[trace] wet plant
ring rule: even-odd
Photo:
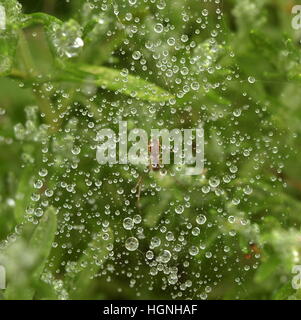
[[[0,176],[0,265],[5,268],[7,288],[0,293],[4,299],[300,299],[300,292],[291,272],[300,262],[301,183],[299,162],[301,117],[298,92],[300,81],[300,37],[291,26],[293,0],[289,5],[279,0],[190,0],[121,0],[27,1],[5,0],[0,2]],[[148,132],[154,129],[179,129],[203,128],[205,136],[205,165],[197,176],[182,175],[177,165],[99,164],[96,159],[98,145],[97,134],[101,129],[110,128],[116,133],[121,121],[127,121],[128,129],[140,128]],[[111,141],[116,146],[121,141]]]

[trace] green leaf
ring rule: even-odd
[[[25,234],[33,226],[29,224],[25,225],[22,235],[18,240],[5,248],[0,254],[0,263],[5,266],[7,273],[7,288],[4,295],[4,298],[9,300],[14,299],[28,300],[33,298],[36,290],[41,287],[41,282],[40,278],[45,266],[46,262],[49,257],[57,226],[56,212],[54,208],[50,207],[44,214],[40,220],[39,225],[35,228],[29,241],[24,240]]]
[[[13,66],[16,49],[17,43],[17,35],[13,33],[6,33],[6,35],[4,36],[0,36],[0,76],[8,75],[10,72]]]
[[[261,284],[269,279],[274,276],[276,272],[280,262],[278,257],[276,256],[272,256],[266,261],[261,264],[256,273],[255,278],[255,282],[257,283],[261,283]]]
[[[74,264],[71,272],[68,272],[66,276],[70,285],[72,285],[73,293],[71,292],[72,298],[80,298],[89,287],[92,280],[94,276],[97,272],[105,263],[108,257],[109,252],[108,247],[109,245],[113,245],[114,240],[113,233],[109,228],[107,232],[101,232],[93,236],[93,240],[89,243],[86,249],[80,259]],[[109,236],[105,241],[104,236]]]
[[[24,28],[33,25],[37,24],[41,24],[44,26],[48,27],[52,24],[56,23],[57,24],[62,24],[63,22],[59,19],[51,15],[50,15],[43,13],[38,12],[38,13],[27,14],[25,15],[24,16],[25,19],[23,20],[21,26]]]
[[[258,30],[252,30],[250,33],[250,38],[254,48],[261,48],[261,53],[264,58],[269,61],[269,63],[275,64],[274,58],[273,60],[272,58],[273,56],[278,53],[281,48],[283,47],[282,43],[276,42],[278,43],[274,43],[271,39],[266,37],[265,34]]]
[[[290,299],[290,297],[294,295],[296,292],[297,291],[292,288],[292,285],[290,281],[288,283],[283,286],[274,294],[273,299],[274,300],[285,300]]]
[[[25,211],[30,199],[31,193],[33,190],[33,186],[30,185],[30,181],[32,177],[33,169],[32,167],[26,167],[28,168],[24,169],[19,181],[19,184],[17,189],[16,198],[16,203],[14,213],[16,222],[19,224],[20,223],[24,220]]]
[[[51,206],[44,214],[34,232],[31,239],[30,238],[29,246],[37,252],[39,261],[38,266],[34,272],[33,277],[38,280],[41,275],[43,271],[51,250],[57,228],[57,218],[55,209]]]
[[[20,21],[21,11],[21,5],[17,1],[13,0],[8,0],[0,4],[2,8],[4,17],[4,27],[0,29],[0,76],[9,74],[12,68],[16,51],[17,44],[18,38],[18,22]]]
[[[7,287],[4,293],[4,299],[11,300],[25,300],[32,299],[34,292],[34,282],[31,275],[36,262],[35,257],[35,253],[27,247],[25,241],[21,239],[17,239],[19,240],[10,245],[3,250],[0,251],[0,264],[5,267],[6,275],[6,283]]]
[[[73,74],[81,80],[83,75],[86,83],[90,83],[101,87],[104,89],[115,91],[132,97],[147,101],[154,102],[162,102],[167,101],[174,98],[174,96],[165,90],[152,83],[149,82],[137,76],[130,75],[120,70],[100,66],[84,65],[80,67],[78,71],[73,71]],[[74,67],[70,69],[76,70],[74,65]]]

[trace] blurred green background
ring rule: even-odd
[[[293,29],[291,8],[299,2],[286,0],[145,0],[75,0],[65,1],[51,0],[25,1],[5,0],[0,2],[6,13],[6,28],[0,32],[0,264],[6,267],[7,289],[1,292],[2,299],[300,299],[300,290],[293,289],[292,282],[301,278],[292,273],[292,267],[301,264],[301,169],[300,165],[301,139],[300,85],[301,81],[300,48],[301,32]],[[165,129],[205,127],[205,169],[197,176],[182,176],[172,164],[159,170],[133,165],[100,166],[95,159],[97,142],[94,137],[101,128],[117,129],[120,120],[128,121],[129,128]],[[135,251],[127,250],[128,238],[135,238],[139,245]]]

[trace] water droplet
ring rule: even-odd
[[[36,189],[40,189],[43,185],[43,182],[41,180],[37,180],[34,184],[34,186]]]
[[[256,79],[254,77],[250,76],[249,78],[248,76],[248,82],[252,84],[255,83]]]
[[[81,38],[82,34],[80,25],[74,20],[69,21],[62,24],[54,23],[48,31],[49,36],[56,51],[60,57],[64,57],[71,58],[76,56],[79,54],[79,50],[84,46],[84,42]]]
[[[184,206],[180,205],[175,208],[175,212],[178,214],[182,214],[184,211]]]
[[[159,0],[157,4],[157,8],[160,10],[163,10],[166,6],[166,4],[164,0]]]
[[[161,33],[163,30],[163,25],[161,23],[157,23],[154,28],[154,31],[157,33]]]
[[[146,257],[148,260],[152,260],[154,258],[154,254],[152,250],[151,252],[150,250],[146,252]]]
[[[195,246],[191,246],[189,249],[189,254],[193,256],[197,255],[199,252],[199,248]]]
[[[48,172],[48,170],[44,168],[45,169],[41,169],[39,172],[39,174],[42,178],[43,177],[47,176]]]
[[[130,251],[134,251],[138,249],[139,245],[139,243],[138,239],[134,237],[131,237],[126,240],[125,245],[126,249]]]
[[[207,219],[205,215],[201,214],[196,217],[196,222],[201,225],[204,224],[205,224],[205,223]]]
[[[128,230],[132,230],[134,226],[134,222],[133,219],[132,219],[128,217],[127,219],[126,217],[123,221],[123,225],[124,229]]]
[[[161,242],[160,238],[156,237],[154,237],[151,239],[150,246],[151,248],[155,248],[159,246],[160,246]]]
[[[161,252],[157,259],[159,261],[157,262],[167,263],[169,262],[171,258],[171,254],[169,250],[163,250],[163,252]]]
[[[139,60],[140,59],[142,55],[140,51],[136,51],[132,54],[132,58],[135,60]]]
[[[212,188],[216,188],[220,183],[220,179],[217,177],[211,177],[209,180],[209,184]]]
[[[204,16],[208,16],[209,13],[207,9],[203,9],[202,12],[203,17]]]
[[[71,151],[73,155],[77,155],[81,152],[81,148],[79,147],[73,147],[73,149]]]

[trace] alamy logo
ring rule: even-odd
[[[6,28],[6,14],[5,9],[1,4],[0,7],[0,30],[5,30]]]
[[[296,290],[301,289],[301,265],[295,265],[292,269],[292,273],[295,274],[297,274],[293,277],[292,282],[292,287]]]
[[[154,167],[171,164],[172,160],[171,154],[173,154],[173,163],[178,166],[185,168],[184,174],[189,175],[198,175],[202,172],[204,165],[204,131],[202,128],[190,129],[174,129],[170,131],[166,129],[152,129],[150,138],[144,129],[135,128],[128,132],[128,126],[126,120],[119,123],[119,134],[117,135],[112,129],[106,128],[99,131],[97,135],[96,140],[99,144],[97,148],[96,158],[99,164],[109,164],[113,165],[117,164],[150,165]],[[118,150],[118,160],[117,157],[117,143],[119,147]],[[131,145],[129,149],[128,146],[129,141]]]
[[[0,290],[2,290],[6,288],[6,272],[4,267],[0,265]]]
[[[295,15],[292,20],[292,28],[295,30],[300,30],[301,28],[301,5],[296,5],[292,7],[292,14],[294,14]]]

